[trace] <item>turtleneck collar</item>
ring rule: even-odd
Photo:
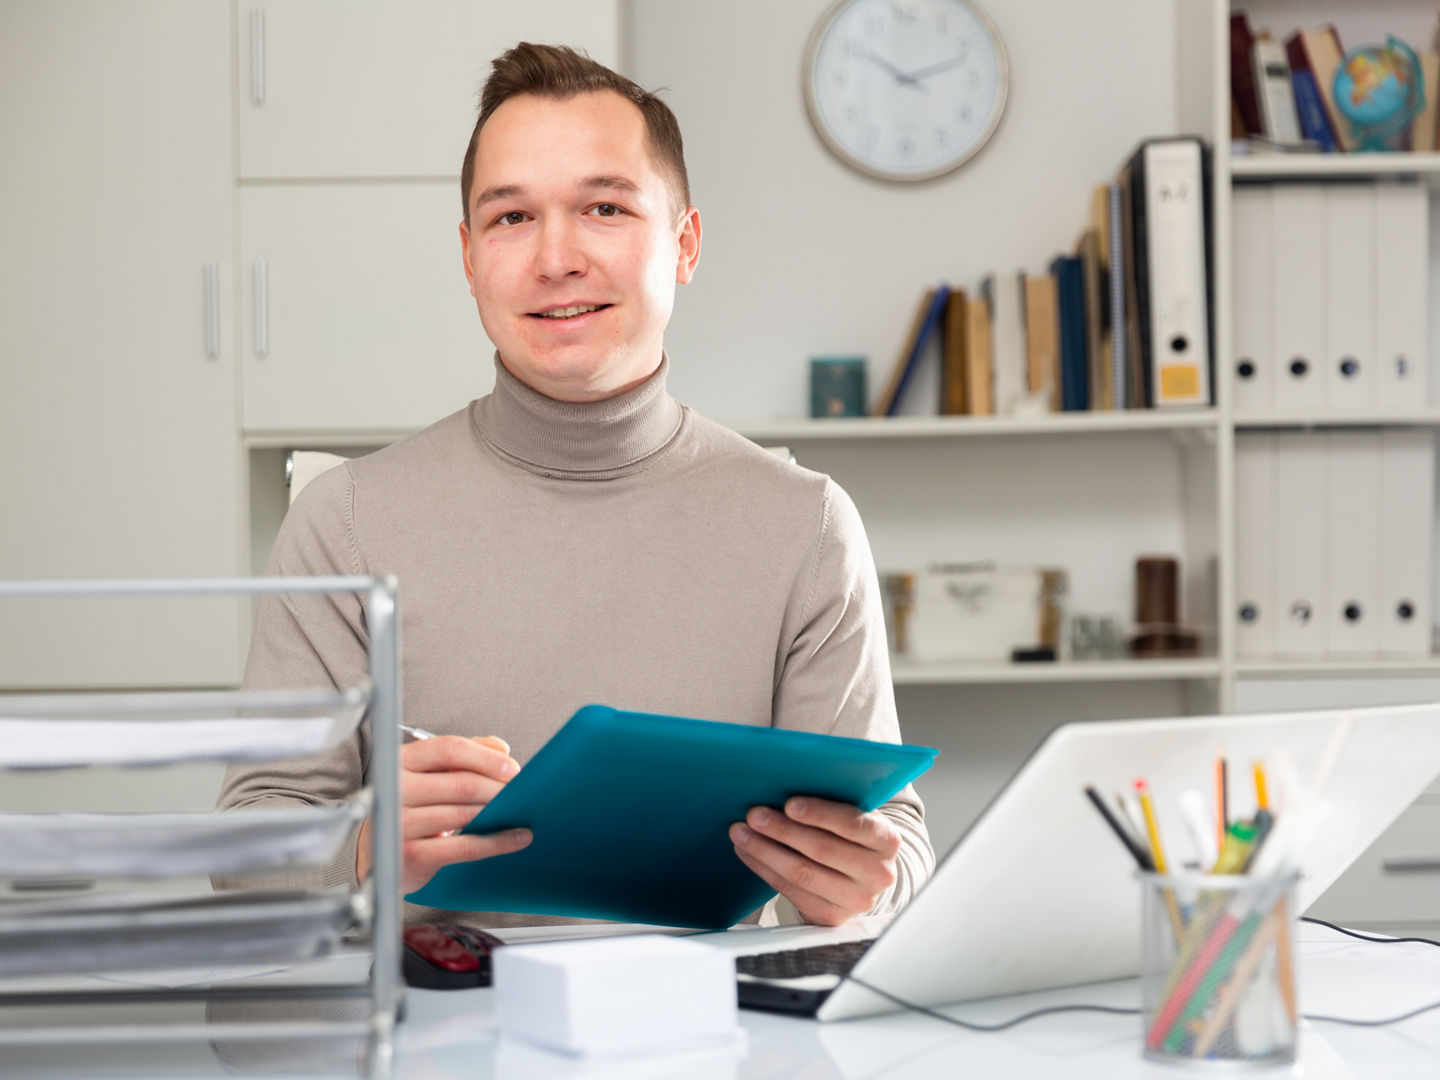
[[[494,392],[478,400],[472,410],[473,423],[483,440],[506,459],[538,475],[575,479],[612,479],[639,471],[676,436],[683,420],[683,409],[667,392],[668,358],[663,356],[658,370],[641,385],[619,396],[596,402],[579,403],[561,402],[542,395],[510,373],[496,353]]]

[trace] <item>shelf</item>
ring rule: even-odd
[[[242,435],[243,445],[248,449],[321,449],[366,448],[387,446],[411,434],[413,429],[366,429],[325,431],[249,430]]]
[[[1239,678],[1280,679],[1296,677],[1368,677],[1399,676],[1440,677],[1440,656],[1398,659],[1385,659],[1375,658],[1299,660],[1241,660],[1237,662],[1236,673]]]
[[[1290,154],[1276,153],[1231,156],[1231,173],[1234,180],[1241,181],[1307,180],[1423,177],[1431,188],[1440,188],[1440,153],[1377,153]]]
[[[1216,657],[1178,659],[1066,661],[1023,663],[982,663],[950,662],[914,663],[897,659],[893,661],[892,678],[895,685],[924,685],[1002,683],[1138,682],[1147,681],[1218,679],[1221,673],[1221,665]]]
[[[1399,426],[1424,427],[1440,427],[1440,411],[1426,408],[1384,413],[1346,414],[1318,414],[1275,415],[1263,417],[1235,416],[1234,425],[1237,430],[1289,428],[1364,427]]]
[[[727,425],[754,441],[775,443],[864,439],[923,439],[965,437],[998,437],[1061,434],[1102,434],[1191,430],[1212,431],[1218,429],[1218,413],[1213,409],[1187,411],[1134,410],[1119,412],[1054,413],[1030,417],[959,416],[814,419],[733,422]]]

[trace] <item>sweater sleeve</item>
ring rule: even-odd
[[[315,687],[347,688],[356,685],[368,672],[367,636],[362,602],[358,593],[263,595],[257,605],[243,685],[246,690]],[[336,804],[352,796],[364,783],[369,751],[368,725],[362,725],[343,742],[321,755],[271,762],[238,764],[228,768],[216,805],[223,809],[274,809]],[[314,479],[296,499],[278,534],[267,571],[272,576],[298,576],[364,573],[355,543],[352,481],[348,466],[339,466]],[[218,876],[213,881],[220,888],[253,885],[355,888],[356,827],[325,866],[242,877]]]
[[[860,516],[849,496],[834,482],[827,479],[813,560],[807,579],[798,582],[791,606],[798,614],[781,644],[773,718],[774,726],[888,742],[901,742],[890,668],[883,609],[873,558]],[[898,828],[902,837],[895,884],[879,901],[871,914],[892,914],[905,905],[930,876],[936,862],[925,825],[923,803],[910,785],[878,810]],[[791,903],[778,896],[761,914],[761,923],[802,921]]]

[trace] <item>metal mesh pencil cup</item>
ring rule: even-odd
[[[1141,975],[1144,1057],[1154,1060],[1205,1067],[1271,1066],[1295,1060],[1298,1021],[1293,958],[1294,899],[1298,873],[1289,872],[1269,877],[1141,873],[1142,903]]]

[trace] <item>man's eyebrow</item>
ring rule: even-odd
[[[581,182],[581,187],[588,190],[601,189],[608,189],[621,191],[630,194],[638,194],[641,190],[638,184],[622,176],[614,175],[600,175],[586,178]]]
[[[491,187],[484,190],[478,195],[473,204],[473,208],[477,208],[489,202],[501,199],[513,198],[523,194],[523,189],[520,185],[511,184]]]

